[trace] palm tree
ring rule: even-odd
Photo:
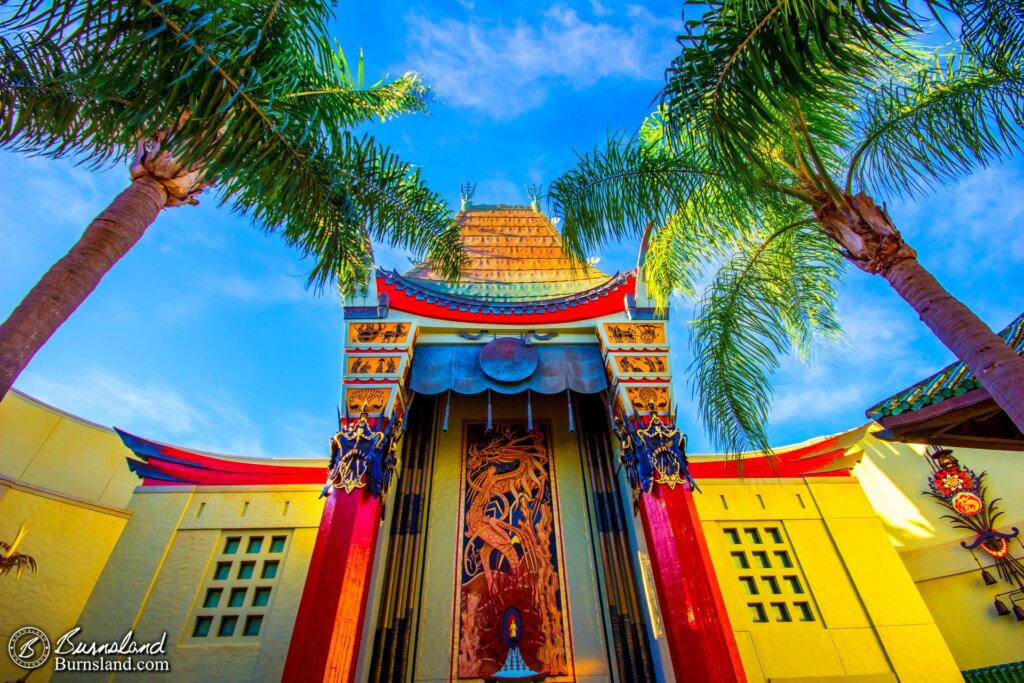
[[[0,577],[13,571],[18,579],[27,570],[34,574],[37,570],[37,563],[31,555],[15,552],[27,532],[27,528],[23,524],[11,544],[0,540]]]
[[[974,314],[945,290],[920,263],[883,208],[871,198],[879,194],[913,197],[1020,150],[1024,136],[1024,49],[1009,49],[1007,36],[1024,26],[1024,19],[1003,11],[1003,34],[990,30],[982,19],[994,11],[987,0],[959,0],[952,5],[965,18],[963,39],[957,46],[926,55],[907,38],[922,31],[921,22],[903,3],[742,0],[713,0],[701,21],[690,23],[681,54],[667,70],[661,106],[634,137],[613,136],[605,148],[585,155],[549,188],[555,213],[564,216],[563,241],[576,258],[608,240],[653,230],[645,264],[646,282],[661,304],[674,292],[700,299],[691,337],[695,358],[691,371],[703,423],[717,445],[733,453],[751,448],[770,451],[765,430],[771,395],[770,377],[783,353],[808,354],[816,340],[836,337],[835,284],[847,263],[885,278],[934,333],[971,370],[1018,427],[1024,428],[1024,362]],[[711,283],[698,298],[697,285],[708,276]]]
[[[458,273],[463,255],[458,230],[443,199],[424,186],[418,171],[368,136],[353,135],[353,126],[426,109],[430,91],[415,73],[365,86],[362,59],[353,73],[340,49],[332,49],[326,38],[330,13],[326,0],[23,0],[0,8],[0,148],[100,166],[130,160],[131,183],[87,228],[77,243],[40,280],[0,328],[0,399],[37,351],[96,287],[103,276],[140,238],[164,208],[196,203],[196,194],[215,187],[220,203],[250,218],[261,230],[278,233],[315,261],[306,284],[319,290],[333,282],[346,293],[365,283],[371,265],[368,243],[375,238],[436,258],[450,275]]]

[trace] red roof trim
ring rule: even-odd
[[[512,312],[508,313],[477,312],[453,310],[449,308],[448,302],[440,299],[433,303],[411,296],[406,289],[399,289],[396,282],[389,283],[387,276],[377,276],[378,293],[387,293],[389,307],[395,310],[440,320],[495,324],[528,324],[573,322],[598,318],[621,313],[625,310],[624,296],[635,294],[636,278],[630,274],[623,282],[598,294],[595,300],[578,303],[575,307],[567,306],[564,310],[529,314]],[[516,304],[523,308],[547,305],[543,301]],[[479,302],[482,309],[493,305],[488,302]]]
[[[161,444],[120,432],[125,443],[139,459],[132,458],[133,469],[143,480],[142,487],[162,486],[307,485],[323,483],[326,475],[326,455],[323,466],[287,466],[264,463],[246,463],[200,454],[180,448]],[[851,474],[847,467],[837,467],[834,463],[846,453],[838,443],[838,437],[831,437],[812,445],[777,454],[775,464],[763,456],[744,459],[742,473],[743,478],[795,478],[824,476],[847,477]],[[741,476],[738,461],[691,461],[690,470],[695,479],[737,479]]]
[[[834,462],[845,455],[845,449],[839,445],[839,436],[833,436],[810,445],[788,451],[777,453],[774,463],[764,456],[743,458],[741,473],[739,460],[694,461],[690,463],[691,473],[698,482],[702,479],[737,478],[795,478],[821,476],[851,476],[848,468],[835,468]]]

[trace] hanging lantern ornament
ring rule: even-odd
[[[1010,552],[1009,539],[1018,538],[1019,530],[1014,527],[1007,533],[996,530],[993,523],[1000,515],[998,500],[987,501],[987,489],[984,481],[986,473],[975,474],[972,470],[961,465],[950,449],[932,446],[928,453],[928,461],[933,473],[929,479],[929,491],[924,492],[953,514],[944,516],[955,528],[973,532],[976,536],[970,543],[961,541],[961,546],[971,551],[981,571],[981,577],[987,587],[999,582],[978,560],[975,551],[979,549],[995,561],[989,568],[994,567],[1000,579],[1014,586],[1013,590],[995,597],[996,613],[1004,617],[1012,612],[999,598],[1004,595],[1009,598],[1018,619],[1024,621],[1024,609],[1014,603],[1024,598],[1024,564]]]

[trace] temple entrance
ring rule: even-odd
[[[615,488],[607,421],[597,397],[573,394],[572,421],[566,395],[533,395],[528,411],[525,395],[492,395],[488,430],[486,396],[417,396],[411,410],[399,487],[392,499],[393,510],[371,659],[367,670],[369,681],[424,681],[486,678],[501,669],[509,653],[506,618],[511,609],[516,616],[516,639],[523,664],[553,681],[598,680],[654,680],[653,668],[622,504]],[[448,430],[442,429],[447,408]]]

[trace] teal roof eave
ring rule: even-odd
[[[876,420],[923,408],[966,393],[982,386],[980,382],[961,360],[946,367],[937,373],[906,388],[871,407],[866,412],[867,418]],[[1024,314],[1023,313],[998,334],[1018,355],[1024,356]]]

